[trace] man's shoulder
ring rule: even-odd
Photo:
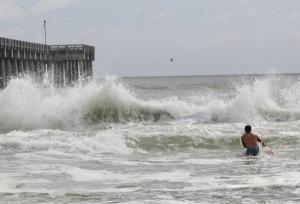
[[[259,137],[258,136],[252,133],[246,133],[242,135],[241,138],[243,138],[247,136],[255,137]]]

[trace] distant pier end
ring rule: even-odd
[[[22,76],[27,74],[33,77],[36,82],[41,82],[46,74],[55,86],[60,87],[71,86],[79,82],[85,82],[92,78],[93,74],[93,64],[95,52],[95,48],[92,46],[77,44],[79,45],[46,45],[11,39],[0,37],[0,87],[4,88],[11,78]]]

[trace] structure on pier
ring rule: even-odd
[[[5,87],[11,78],[25,75],[30,75],[37,82],[41,82],[46,74],[52,79],[54,85],[58,87],[71,86],[80,81],[85,82],[92,78],[93,72],[93,65],[95,49],[94,47],[86,45],[46,45],[22,41],[5,38],[0,38],[0,86],[1,88]]]

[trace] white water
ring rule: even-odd
[[[261,202],[276,203],[298,203],[300,182],[298,171],[300,167],[299,159],[300,97],[298,92],[300,85],[295,76],[279,76],[273,77],[260,77],[249,80],[241,80],[229,77],[209,78],[181,78],[119,79],[111,76],[86,85],[69,88],[55,89],[47,79],[41,88],[28,78],[12,80],[6,89],[0,91],[0,166],[0,201],[6,203],[103,203],[107,202],[126,203],[257,203]],[[276,151],[276,156],[261,154],[257,159],[241,158],[235,156],[243,151],[239,139],[245,124],[252,124],[254,132]]]
[[[84,125],[91,121],[98,123],[115,121],[116,122],[153,119],[152,115],[156,113],[176,118],[191,117],[200,122],[242,122],[265,121],[291,121],[300,119],[300,95],[298,91],[300,87],[300,83],[295,83],[288,87],[273,87],[277,83],[275,79],[261,79],[256,81],[250,85],[239,84],[235,85],[236,90],[233,90],[234,97],[225,100],[216,95],[209,95],[209,92],[202,95],[197,95],[193,96],[193,101],[189,100],[179,99],[175,96],[163,96],[158,100],[143,100],[138,98],[131,90],[127,89],[121,84],[117,78],[109,77],[101,83],[92,82],[84,87],[78,86],[73,88],[61,89],[56,89],[48,85],[48,88],[40,88],[28,78],[20,79],[15,79],[10,82],[7,88],[0,92],[0,126],[2,131],[18,129],[55,128],[62,128],[66,129]]]

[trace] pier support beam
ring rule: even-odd
[[[18,72],[20,75],[24,75],[24,67],[23,60],[19,60],[18,63]]]
[[[28,60],[25,60],[24,63],[24,70],[26,75],[30,74],[29,73],[29,64]]]
[[[12,66],[12,75],[13,77],[17,77],[18,73],[18,67],[17,60],[15,59],[11,61],[13,62]]]
[[[5,87],[6,85],[6,80],[7,82],[6,76],[5,65],[5,61],[2,57],[1,61],[0,74],[1,79],[0,77],[0,84],[1,88]]]
[[[12,77],[12,69],[11,60],[10,59],[6,59],[6,63],[4,64],[6,64],[7,74],[7,80],[10,80]]]

